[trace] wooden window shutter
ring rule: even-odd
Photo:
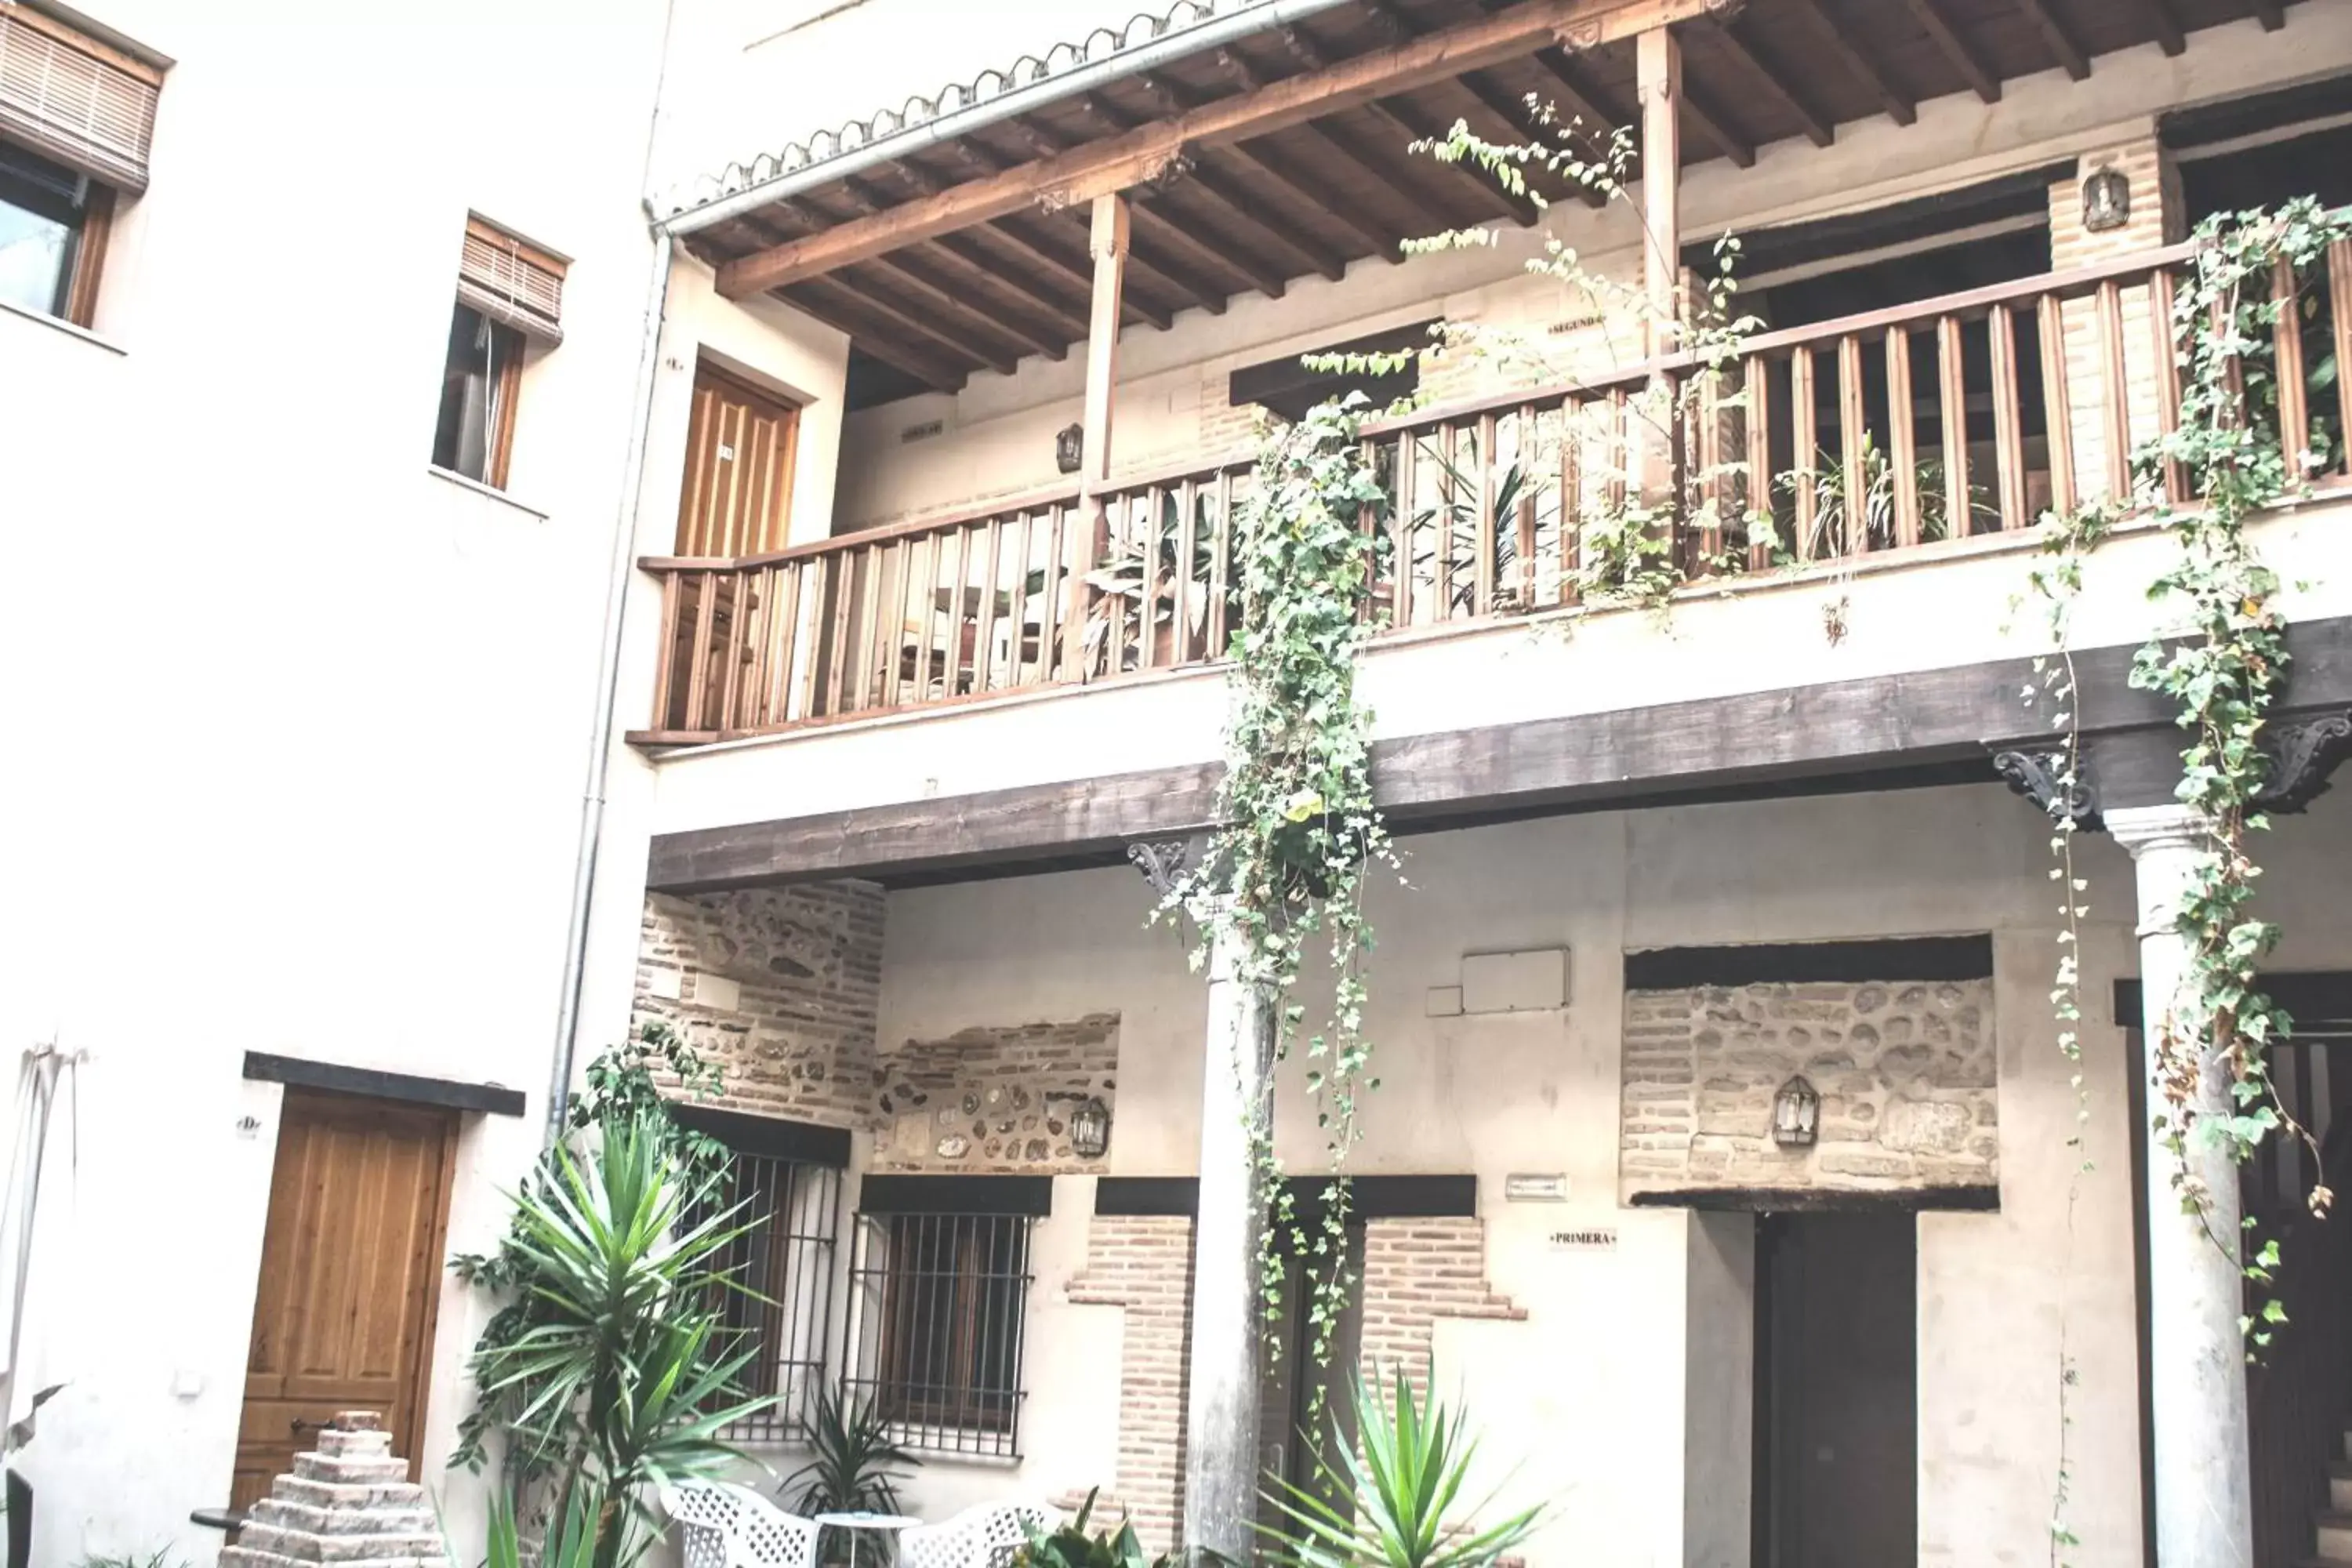
[[[115,188],[135,193],[147,187],[149,156],[162,72],[26,6],[0,0],[0,132]]]
[[[478,218],[467,219],[457,288],[459,300],[491,320],[507,324],[550,346],[562,341],[560,316],[566,261]]]

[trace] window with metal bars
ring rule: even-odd
[[[904,1447],[928,1451],[1006,1458],[1019,1456],[1026,1297],[1031,1279],[1030,1232],[1051,1184],[1041,1179],[872,1178],[852,1245],[849,1387],[891,1420]]]
[[[771,1397],[775,1402],[755,1416],[731,1425],[720,1435],[728,1441],[744,1444],[781,1443],[803,1438],[826,1375],[825,1360],[833,1311],[843,1179],[849,1141],[843,1131],[695,1106],[673,1106],[677,1120],[722,1141],[733,1151],[724,1184],[713,1200],[743,1228],[716,1261],[741,1289],[722,1290],[717,1304],[735,1352],[753,1352],[738,1380],[738,1397]]]

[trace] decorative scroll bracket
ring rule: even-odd
[[[2305,811],[2311,801],[2329,790],[2332,773],[2347,755],[2352,755],[2352,711],[2341,710],[2272,721],[2264,725],[2260,749],[2270,764],[2265,782],[2253,793],[2252,805],[2267,813],[2292,815]]]
[[[2101,826],[2097,795],[2087,756],[2078,749],[2072,759],[2072,778],[2068,779],[2070,757],[2065,750],[2011,749],[1996,752],[1992,758],[1993,767],[2013,792],[2032,801],[2053,818],[2070,821],[2077,831],[2096,831]]]
[[[1202,843],[1193,837],[1131,843],[1126,855],[1162,900],[1169,898],[1180,883]]]

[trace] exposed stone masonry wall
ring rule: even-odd
[[[884,893],[871,883],[844,881],[691,897],[649,894],[643,920],[635,1005],[636,1020],[666,1020],[723,1068],[725,1106],[737,1110],[846,1127],[866,1126],[871,1115],[884,917]]]
[[[1119,1306],[1126,1310],[1119,1373],[1119,1423],[1113,1474],[1107,1478],[1098,1514],[1111,1520],[1126,1510],[1148,1552],[1155,1555],[1173,1546],[1181,1522],[1181,1493],[1185,1459],[1184,1400],[1189,1364],[1189,1312],[1192,1224],[1188,1216],[1095,1216],[1091,1219],[1087,1266],[1066,1287],[1073,1303]]]
[[[1620,1194],[1714,1188],[1880,1190],[1997,1184],[1999,1148],[1991,982],[1760,984],[1627,993],[1623,1045]],[[1773,1096],[1789,1078],[1801,1073],[1821,1095],[1818,1142],[1812,1148],[1782,1148],[1771,1139]]]
[[[1069,1116],[1075,1108],[1093,1097],[1110,1106],[1115,1100],[1119,1021],[1116,1015],[1094,1015],[1071,1023],[967,1029],[940,1041],[909,1041],[880,1058],[874,1125],[887,1137],[874,1151],[875,1170],[1058,1173],[1098,1172],[1105,1164],[1076,1156],[1069,1143]]]

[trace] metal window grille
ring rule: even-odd
[[[778,1443],[803,1436],[824,1380],[827,1330],[831,1321],[842,1173],[827,1166],[739,1152],[731,1158],[721,1206],[735,1213],[735,1224],[749,1226],[716,1260],[743,1289],[722,1290],[719,1310],[736,1349],[753,1348],[734,1398],[774,1396],[776,1402],[760,1414],[725,1427],[723,1437],[737,1443]]]
[[[1030,1270],[1031,1217],[1017,1214],[904,1214],[865,1215],[856,1230],[851,1270],[849,1391],[867,1398],[891,1421],[901,1446],[926,1451],[996,1458],[1019,1458],[1024,1333]]]

